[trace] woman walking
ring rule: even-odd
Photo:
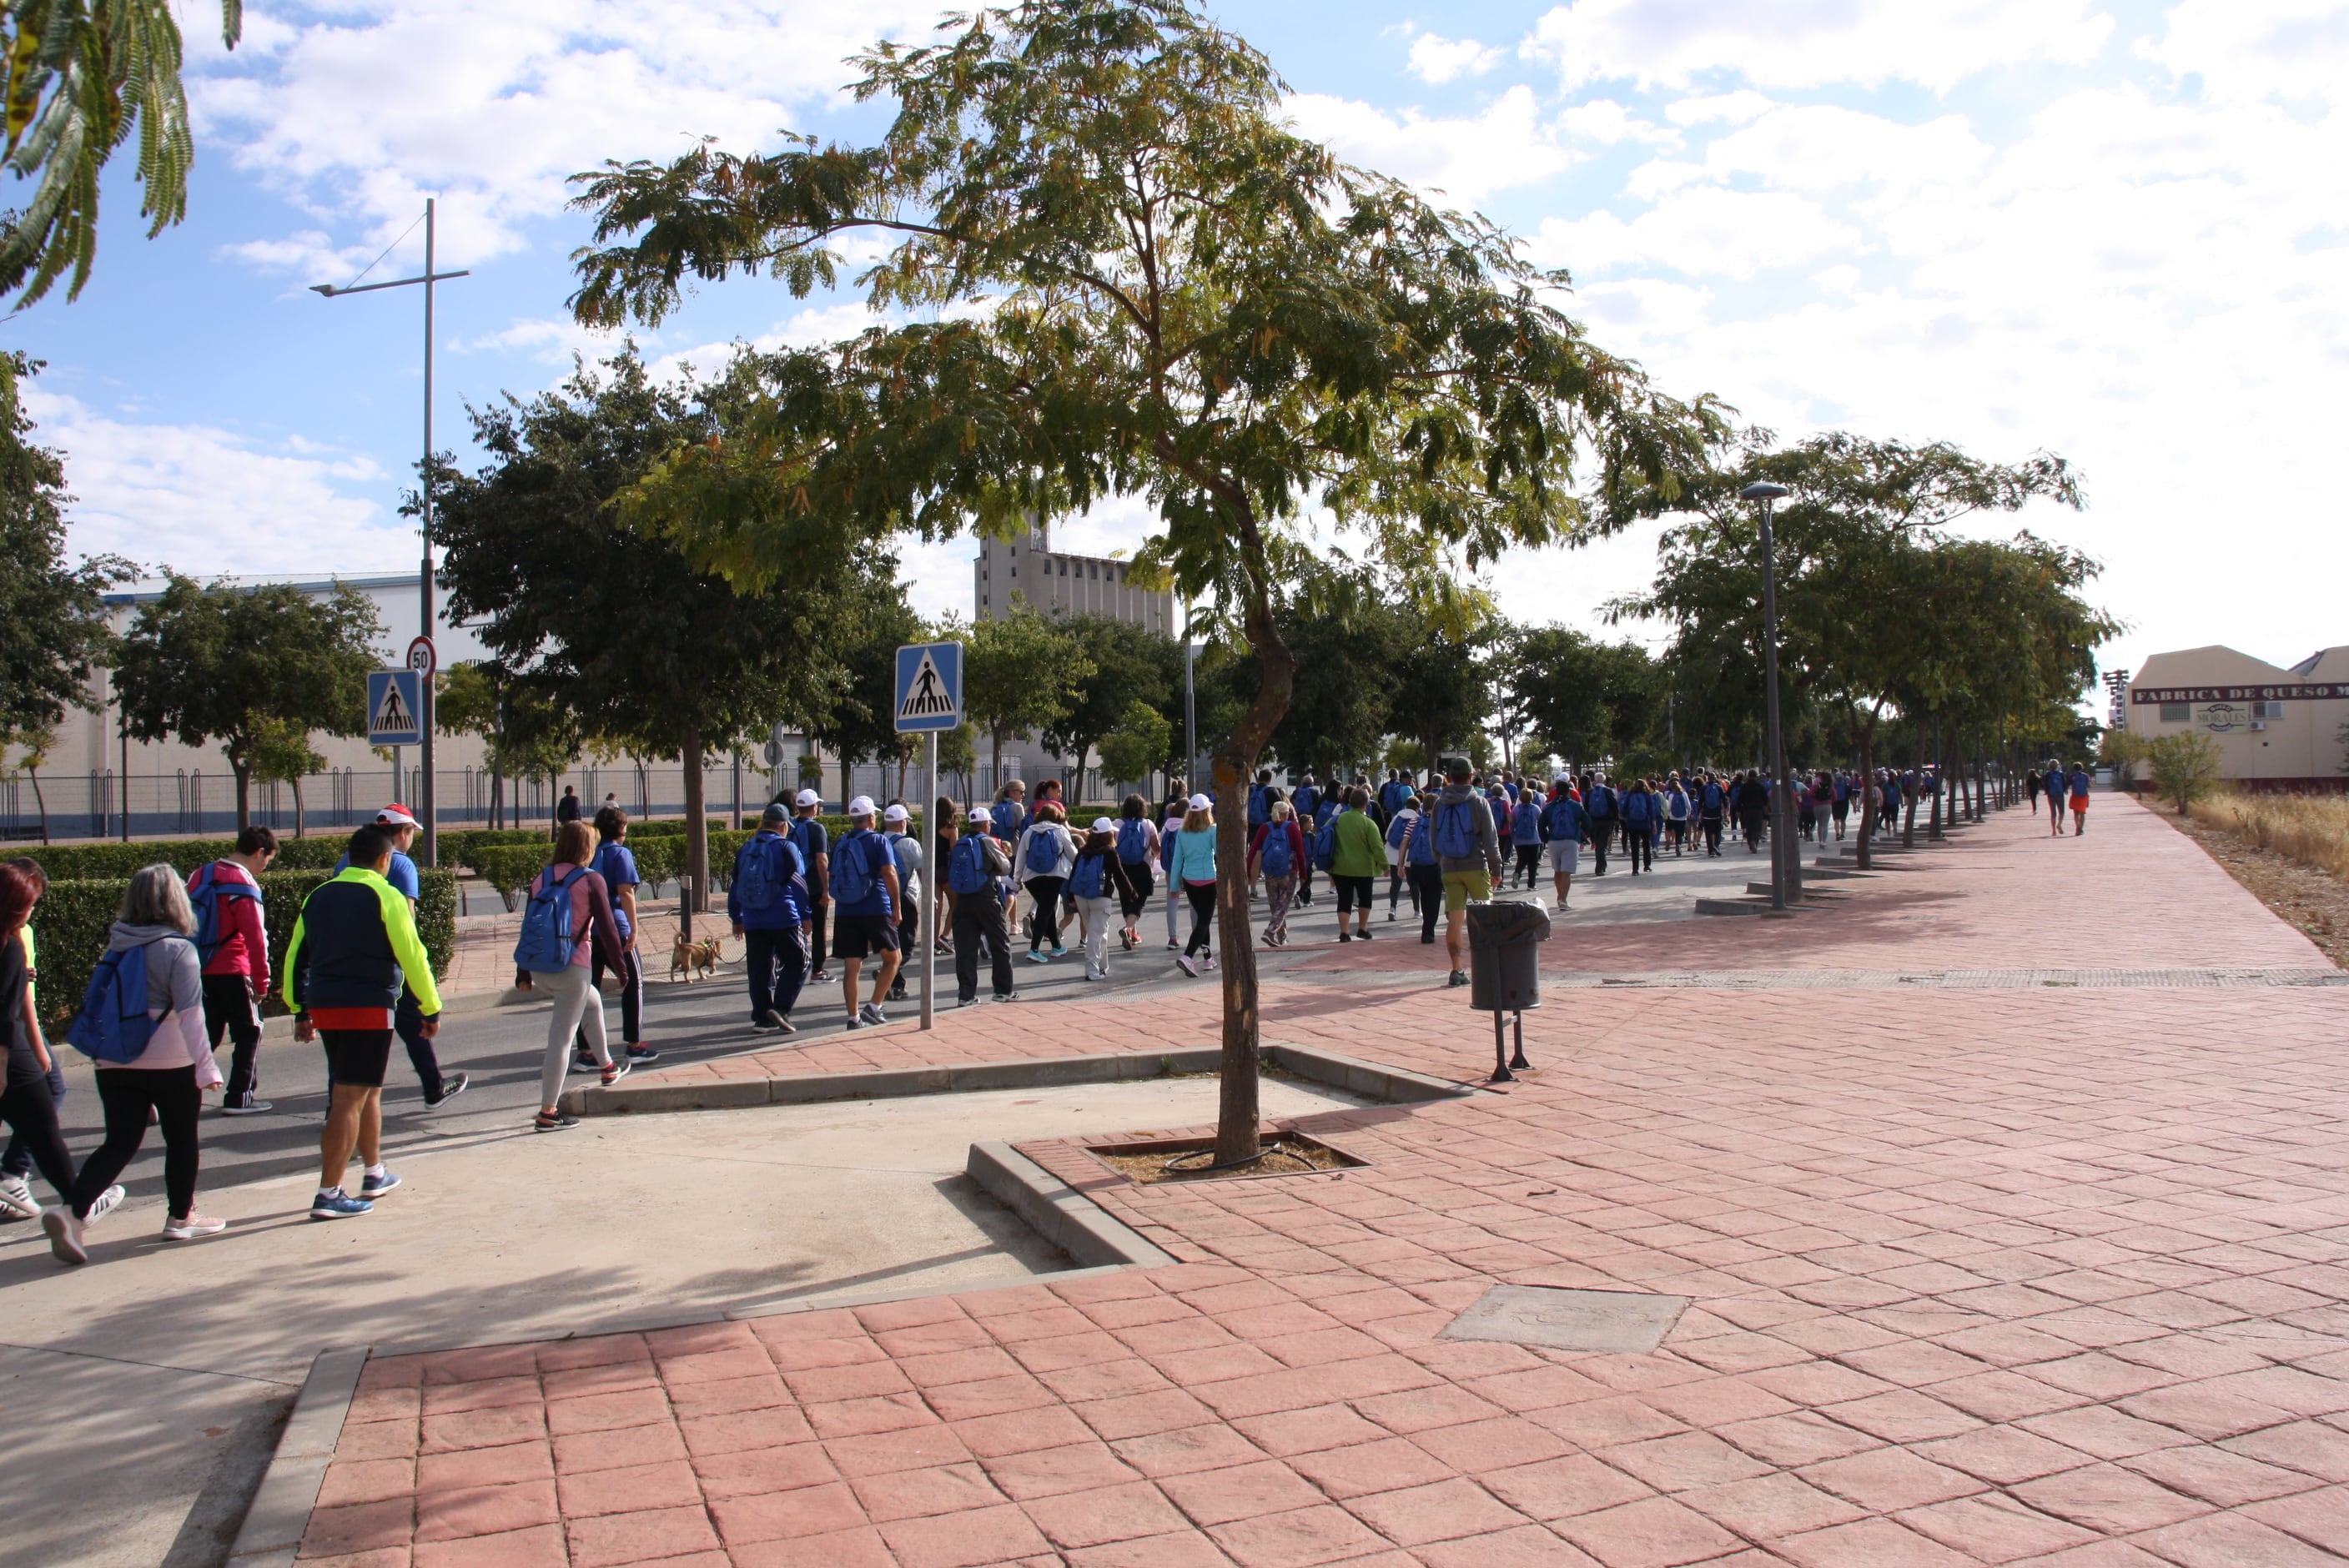
[[[1081,924],[1081,947],[1086,982],[1107,981],[1105,951],[1113,899],[1122,902],[1127,891],[1124,870],[1118,855],[1116,822],[1105,817],[1096,819],[1078,850],[1067,885],[1068,895],[1076,904]]]
[[[1159,831],[1147,817],[1147,803],[1140,793],[1133,793],[1122,802],[1115,830],[1118,859],[1122,874],[1119,885],[1120,910],[1123,922],[1121,938],[1123,950],[1132,951],[1140,945],[1138,922],[1154,891],[1154,869],[1158,860]]]
[[[932,817],[926,826],[932,848],[926,863],[945,869],[958,836],[959,809],[949,798],[941,795],[934,803]],[[943,871],[934,878],[932,926],[935,950],[941,955],[951,955],[953,949],[948,934],[954,928],[955,895]]]
[[[1196,976],[1203,967],[1211,971],[1216,966],[1211,945],[1217,882],[1216,830],[1212,799],[1203,793],[1189,797],[1169,860],[1170,886],[1179,886],[1193,913],[1193,928],[1176,964],[1186,975]]]
[[[1159,830],[1160,865],[1164,877],[1167,950],[1178,950],[1182,944],[1177,916],[1186,902],[1180,881],[1174,870],[1177,841],[1189,808],[1185,781],[1179,778],[1170,780],[1170,795],[1162,810]]]
[[[0,1090],[0,1118],[11,1130],[13,1140],[67,1208],[50,1212],[71,1215],[76,1171],[59,1128],[50,1080],[56,1064],[40,1029],[32,993],[33,975],[27,961],[27,922],[44,887],[14,865],[0,865],[0,1036],[8,1047],[5,1090]],[[115,1186],[101,1194],[80,1217],[78,1224],[92,1223],[121,1201],[124,1190]],[[39,1213],[26,1198],[24,1207]]]
[[[1370,796],[1366,788],[1359,784],[1347,790],[1342,812],[1335,819],[1331,877],[1338,892],[1339,941],[1371,940],[1370,913],[1375,879],[1386,862],[1388,850],[1375,820],[1370,816]],[[1350,934],[1347,929],[1348,914],[1358,911],[1356,929]]]
[[[1267,945],[1277,948],[1286,944],[1288,913],[1294,899],[1300,869],[1308,863],[1303,834],[1296,821],[1294,810],[1288,800],[1275,799],[1268,808],[1268,820],[1252,833],[1247,855],[1252,882],[1260,875],[1268,901]]]
[[[537,1132],[555,1131],[577,1127],[579,1119],[558,1110],[567,1049],[575,1031],[583,1034],[606,1088],[626,1076],[632,1065],[625,1058],[616,1063],[610,1050],[601,997],[590,976],[591,955],[599,955],[609,968],[624,970],[626,954],[605,881],[592,867],[591,836],[587,825],[575,820],[559,825],[552,860],[533,882],[514,959],[533,978],[534,993],[553,999],[542,1078],[542,1105],[533,1125]]]
[[[1436,927],[1444,913],[1444,886],[1440,858],[1434,847],[1433,815],[1436,802],[1431,795],[1416,797],[1410,831],[1401,851],[1421,918],[1423,944],[1433,944],[1436,940]]]
[[[1402,847],[1416,814],[1416,797],[1407,796],[1398,799],[1390,812],[1383,831],[1384,854],[1390,872],[1387,921],[1395,921],[1399,890],[1407,882]]]
[[[1041,965],[1064,953],[1058,926],[1060,900],[1076,859],[1076,846],[1064,823],[1064,810],[1057,801],[1043,799],[1036,806],[1034,819],[1019,836],[1014,852],[1015,873],[1020,889],[1030,896],[1031,906],[1028,961]],[[1050,954],[1040,950],[1047,942],[1051,946]]]
[[[109,1005],[127,1025],[142,1021],[130,1009],[142,1006],[148,1033],[140,1054],[120,1062],[97,1058],[95,1076],[105,1122],[105,1140],[82,1165],[67,1206],[47,1210],[42,1217],[53,1254],[65,1264],[87,1263],[83,1232],[101,1199],[142,1145],[151,1112],[164,1140],[167,1210],[161,1237],[171,1242],[213,1234],[225,1228],[225,1222],[198,1214],[193,1207],[199,1167],[198,1124],[203,1091],[223,1085],[204,1028],[201,965],[191,940],[197,925],[182,881],[173,867],[158,863],[134,873],[109,935],[107,953],[115,960],[114,976],[126,986],[135,968],[140,994],[120,996]]]

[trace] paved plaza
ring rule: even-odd
[[[1269,1114],[1366,1162],[1337,1172],[1140,1188],[1084,1148],[1137,1129],[999,1095],[957,1099],[970,1141],[1001,1138],[1174,1260],[1164,1265],[1002,1275],[844,1307],[792,1299],[789,1221],[752,1253],[718,1257],[698,1217],[637,1274],[735,1273],[739,1300],[597,1289],[562,1252],[562,1227],[597,1232],[597,1173],[580,1169],[533,1255],[436,1258],[432,1297],[493,1275],[515,1331],[435,1334],[432,1312],[333,1341],[370,1345],[298,1546],[303,1564],[355,1568],[633,1564],[2047,1564],[2287,1568],[2349,1556],[2349,993],[2312,946],[2152,813],[2100,795],[2088,837],[2054,841],[2021,810],[1899,857],[1797,919],[1574,916],[1544,950],[1548,1005],[1527,1018],[1532,1075],[1420,1105],[1268,1099]],[[929,1035],[905,1025],[665,1065],[649,1083],[711,1085],[1212,1047],[1216,995],[1209,980],[944,1014]],[[1476,1086],[1489,1067],[1490,1032],[1414,941],[1299,946],[1267,968],[1264,1038]],[[699,1159],[636,1157],[609,1173],[690,1213],[710,1161],[838,1161],[838,1137],[781,1106],[590,1122],[709,1144]],[[1497,1284],[1637,1295],[1671,1325],[1652,1351],[1590,1353],[1456,1336],[1455,1321]],[[496,1201],[487,1148],[446,1162],[456,1201]],[[300,1243],[349,1235],[297,1226],[267,1243],[273,1264],[298,1280]],[[626,1233],[662,1245],[631,1191]]]

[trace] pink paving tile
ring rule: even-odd
[[[1419,1546],[1411,1555],[1426,1568],[1600,1568],[1597,1562],[1545,1528],[1529,1524],[1487,1533]]]
[[[1071,1568],[1230,1568],[1232,1560],[1205,1537],[1186,1528],[1177,1532],[1146,1538],[1112,1542],[1064,1553],[1063,1561]]]
[[[1251,1462],[1267,1452],[1237,1429],[1213,1421],[1119,1439],[1110,1445],[1113,1452],[1143,1474],[1154,1478],[1185,1474]]]
[[[1772,1466],[1758,1461],[1718,1438],[1704,1432],[1689,1432],[1643,1442],[1616,1445],[1597,1450],[1599,1458],[1661,1492],[1672,1492],[1733,1482],[1770,1473]]]
[[[2198,1444],[2161,1449],[2118,1461],[2122,1467],[2146,1476],[2178,1492],[2225,1509],[2313,1490],[2319,1484],[2313,1477],[2212,1446]]]
[[[1764,1542],[1864,1518],[1866,1511],[1790,1475],[1775,1474],[1677,1493],[1676,1500],[1744,1538]]]
[[[1065,1551],[1103,1545],[1121,1541],[1161,1537],[1192,1523],[1159,1489],[1147,1482],[1137,1480],[1030,1500],[1023,1505],[1028,1517],[1058,1547]]]
[[[502,1533],[557,1523],[565,1514],[558,1506],[556,1484],[548,1480],[506,1485],[453,1489],[426,1494],[417,1499],[417,1541],[455,1540]]]
[[[2349,1558],[2349,1487],[2336,1485],[2254,1505],[2242,1512],[2299,1539]]]
[[[2181,1568],[2321,1568],[2340,1563],[2341,1559],[2333,1553],[2271,1527],[2244,1513],[2212,1514],[2137,1536],[2136,1542]]]
[[[1050,1543],[1020,1509],[1007,1504],[937,1518],[908,1520],[880,1526],[880,1534],[903,1568],[975,1568],[980,1564],[994,1564],[1050,1551]]]
[[[565,1521],[572,1568],[612,1568],[718,1549],[719,1541],[708,1515],[700,1507],[678,1507]]]
[[[304,1540],[304,1550],[316,1556],[351,1553],[407,1545],[412,1538],[414,1502],[404,1497],[347,1505],[314,1508]]]
[[[692,1461],[692,1469],[704,1499],[714,1500],[752,1496],[820,1485],[840,1479],[840,1472],[823,1446],[810,1442],[748,1449],[698,1458]]]
[[[413,1557],[414,1568],[568,1568],[571,1560],[561,1526],[549,1525],[497,1535],[417,1543]]]
[[[556,1471],[564,1474],[623,1468],[688,1457],[676,1424],[667,1421],[653,1425],[599,1430],[555,1437],[552,1445]]]
[[[2013,1494],[2031,1506],[2088,1529],[2118,1535],[2163,1527],[2210,1511],[2210,1506],[2117,1466],[2102,1463],[2013,1487]]]
[[[1905,1511],[1897,1516],[1900,1523],[1950,1548],[1986,1562],[2002,1563],[2038,1557],[2093,1542],[2097,1538],[2092,1532],[2019,1502],[2013,1498],[1994,1491]]]
[[[1498,1533],[1526,1523],[1526,1518],[1467,1479],[1454,1478],[1426,1485],[1360,1496],[1346,1501],[1346,1508],[1390,1540],[1409,1548],[1470,1535]]]
[[[1671,1499],[1657,1497],[1557,1521],[1550,1526],[1557,1534],[1610,1568],[1668,1568],[1722,1556],[1740,1546],[1740,1541],[1704,1516]]]
[[[1597,1511],[1654,1496],[1653,1489],[1584,1454],[1477,1475],[1484,1487],[1519,1512],[1537,1521],[1553,1521],[1575,1514]]]
[[[1971,1568],[1977,1560],[1951,1550],[1890,1520],[1877,1517],[1774,1542],[1773,1550],[1801,1568],[1880,1568],[1896,1563],[1904,1568]]]
[[[849,1483],[867,1518],[877,1524],[994,1506],[1007,1500],[977,1463],[962,1463],[871,1476]]]
[[[543,1441],[419,1457],[416,1466],[415,1487],[419,1494],[469,1486],[500,1485],[530,1480],[552,1480],[554,1475],[551,1446]]]
[[[377,1502],[410,1496],[416,1489],[416,1462],[413,1459],[345,1460],[338,1457],[330,1466],[318,1490],[316,1506],[336,1506]]]
[[[564,1517],[575,1518],[599,1514],[698,1505],[704,1498],[692,1466],[682,1460],[669,1460],[647,1465],[564,1476],[558,1490]]]
[[[1248,1518],[1209,1529],[1208,1534],[1241,1568],[1309,1568],[1362,1556],[1385,1549],[1387,1543],[1344,1510],[1327,1503],[1284,1512]]]
[[[1159,1490],[1196,1523],[1208,1526],[1310,1506],[1324,1501],[1321,1493],[1295,1470],[1281,1461],[1265,1460],[1228,1468],[1159,1478]]]
[[[863,1526],[866,1523],[861,1506],[846,1483],[834,1482],[777,1492],[758,1493],[709,1501],[707,1511],[730,1552],[763,1542],[796,1541]]]
[[[1875,1511],[1889,1512],[1976,1493],[1985,1490],[1982,1483],[1955,1469],[1939,1465],[1899,1449],[1885,1448],[1805,1467],[1799,1473],[1807,1481]]]

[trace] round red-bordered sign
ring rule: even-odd
[[[437,671],[437,652],[431,640],[426,636],[420,635],[411,641],[408,648],[406,659],[407,667],[429,679]]]

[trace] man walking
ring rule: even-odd
[[[406,1049],[423,1091],[424,1109],[433,1111],[467,1088],[471,1077],[463,1072],[443,1075],[433,1041],[439,1029],[424,1030],[421,1026],[422,1015],[412,989],[398,997],[392,1024]],[[408,851],[420,828],[405,806],[393,802],[377,813],[373,825],[385,830],[392,852],[383,880],[405,899],[412,926],[420,895],[420,878]],[[347,853],[334,868],[338,874],[353,863]]]
[[[807,889],[807,917],[811,934],[812,982],[823,983],[832,977],[825,966],[827,913],[829,906],[829,847],[827,830],[818,817],[821,808],[820,797],[813,789],[802,789],[796,796],[797,820],[792,822],[790,835],[800,858]]]
[[[954,896],[954,951],[958,1006],[968,1006],[977,1001],[978,955],[982,944],[989,954],[995,1002],[1016,1000],[1006,910],[1006,880],[1012,869],[1007,842],[994,834],[989,817],[975,810],[962,822],[962,836],[950,852],[946,875]]]
[[[788,1016],[805,982],[808,968],[809,892],[800,852],[785,832],[791,824],[791,812],[778,800],[763,810],[760,830],[739,850],[728,897],[728,913],[733,934],[745,940],[745,964],[752,1026],[762,1033],[795,1033]]]
[[[1487,903],[1503,872],[1496,828],[1488,802],[1472,786],[1473,770],[1467,758],[1454,757],[1445,767],[1446,782],[1433,807],[1435,848],[1443,875],[1447,926],[1445,942],[1452,966],[1448,983],[1454,987],[1469,985],[1465,955],[1465,909],[1470,903]]]
[[[223,1098],[223,1111],[230,1116],[256,1115],[273,1110],[273,1103],[257,1098],[257,1048],[261,1038],[260,999],[269,995],[270,982],[263,895],[257,880],[279,851],[276,837],[268,827],[254,825],[240,830],[233,854],[199,868],[189,879],[187,892],[198,923],[195,939],[202,968],[202,992],[206,1030],[212,1048],[218,1053],[224,1035],[234,1047]]]
[[[849,1030],[889,1022],[881,1006],[902,960],[895,915],[905,896],[887,840],[874,830],[874,804],[869,797],[858,796],[848,803],[849,829],[833,847],[832,873],[836,900],[833,956],[841,959]],[[869,954],[878,961],[870,1001],[859,1006],[859,968]],[[1048,918],[1040,908],[1039,920]]]
[[[413,1002],[419,1038],[428,1041],[438,1032],[440,1005],[428,956],[417,934],[412,902],[387,880],[394,862],[393,832],[373,823],[354,832],[342,868],[306,898],[287,949],[284,1002],[295,1011],[297,1040],[322,1040],[331,1081],[329,1115],[321,1139],[321,1181],[309,1214],[315,1221],[354,1217],[371,1212],[374,1200],[400,1184],[382,1162],[380,1098],[397,1006]],[[341,1185],[355,1148],[364,1165],[361,1193],[354,1198]]]

